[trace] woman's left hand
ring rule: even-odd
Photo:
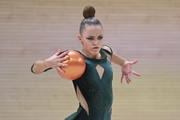
[[[126,81],[128,84],[131,82],[130,75],[131,73],[137,76],[140,76],[140,74],[132,70],[132,65],[136,64],[138,61],[139,60],[136,60],[132,61],[126,61],[122,66],[122,70],[121,83],[123,82],[123,79],[125,75]]]

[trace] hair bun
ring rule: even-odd
[[[90,18],[95,17],[95,8],[91,6],[86,6],[83,11],[83,14],[84,18]]]

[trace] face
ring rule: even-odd
[[[78,38],[82,44],[83,46],[82,50],[86,55],[94,57],[92,56],[94,56],[98,55],[103,43],[103,29],[101,25],[86,25],[84,30],[82,31],[82,35],[79,35]]]

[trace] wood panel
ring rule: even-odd
[[[30,68],[34,61],[47,58],[53,54],[59,49],[63,50],[70,49],[80,49],[81,45],[77,39],[79,25],[82,19],[82,9],[87,5],[92,5],[97,9],[96,17],[102,22],[105,32],[105,43],[112,47],[115,52],[129,60],[139,59],[138,64],[132,67],[138,72],[141,73],[141,77],[132,76],[133,82],[129,85],[125,83],[120,84],[119,80],[121,75],[121,71],[119,66],[113,64],[114,78],[113,82],[114,92],[114,98],[112,120],[157,120],[161,119],[166,120],[177,120],[180,116],[180,93],[179,95],[180,87],[180,62],[180,0],[150,0],[152,1],[144,0],[97,0],[93,0],[90,2],[79,0],[69,1],[71,0],[25,0],[1,0],[0,3],[0,89],[0,120],[61,120],[76,110],[78,106],[78,102],[75,95],[71,81],[64,80],[57,74],[56,70],[52,70],[46,73],[39,75],[35,75],[30,72]]]

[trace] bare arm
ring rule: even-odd
[[[116,64],[120,66],[121,66],[122,73],[121,80],[121,84],[123,81],[124,76],[126,78],[126,82],[129,83],[131,82],[130,75],[131,73],[137,76],[140,76],[140,74],[132,70],[132,65],[136,64],[138,60],[130,61],[128,61],[120,56],[112,52],[113,51],[109,48],[111,47],[106,46],[103,46],[103,49],[105,49],[111,53],[112,53],[112,56],[111,61]]]
[[[122,70],[121,83],[123,82],[123,78],[125,77],[127,83],[130,83],[131,82],[130,75],[131,73],[137,76],[140,76],[140,74],[132,70],[132,65],[136,64],[138,60],[131,61],[127,61],[127,60],[115,54],[113,54],[112,57],[112,62],[114,62],[114,63],[119,65],[122,66],[121,69]]]
[[[69,58],[70,57],[66,56],[68,53],[68,51],[66,51],[61,54],[60,50],[57,50],[59,51],[50,57],[44,60],[38,60],[33,64],[32,69],[31,67],[33,73],[38,74],[42,73],[45,70],[49,68],[57,68],[55,69],[62,71],[60,72],[65,72],[59,67],[62,66],[67,66],[67,64],[65,64],[61,63]]]
[[[117,55],[118,54],[113,53],[112,56],[112,57],[111,61],[116,64],[120,66],[122,66],[127,60],[123,58],[122,57]]]
[[[104,45],[101,47],[113,55],[111,57],[111,62],[112,62],[120,66],[121,66],[126,62],[124,61],[128,61],[127,60],[118,55],[113,52],[109,46],[105,45]]]

